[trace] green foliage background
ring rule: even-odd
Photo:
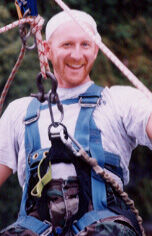
[[[152,0],[93,0],[66,0],[65,2],[72,8],[84,10],[89,13],[95,18],[98,25],[98,29],[101,34],[103,41],[134,74],[152,91],[152,4]],[[146,147],[138,147],[133,153],[130,166],[131,174],[131,181],[127,188],[130,195],[135,201],[136,206],[139,210],[144,222],[146,228],[151,225],[152,219],[152,171],[152,153]],[[36,49],[32,51],[27,51],[24,61],[17,74],[7,97],[4,108],[6,107],[9,102],[17,98],[28,95],[32,92],[36,91],[35,79],[37,74],[40,70]],[[11,70],[17,59],[21,46],[21,42],[17,28],[0,35],[0,92],[2,90]],[[16,219],[21,197],[21,190],[18,184],[16,175],[9,178],[0,190],[0,229],[11,223]],[[130,83],[109,60],[100,52],[91,75],[93,80],[98,84],[104,86],[109,86],[118,84],[125,85],[130,85]],[[0,28],[18,19],[13,0],[1,0],[0,5]],[[53,15],[61,9],[53,1],[45,0],[39,0],[38,7],[39,14],[43,16],[46,22]]]

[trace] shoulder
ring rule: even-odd
[[[32,100],[34,98],[30,97],[23,97],[18,99],[17,99],[11,102],[8,107],[9,110],[19,111],[22,110],[20,111],[26,110],[29,104]]]
[[[142,92],[140,90],[130,86],[113,86],[109,88],[105,88],[103,92],[103,98],[106,102],[111,108],[112,109],[116,111],[116,114],[120,115],[120,117],[129,117],[132,119],[134,116],[136,119],[137,115],[140,119],[143,119],[143,115],[149,117],[149,115],[152,111],[151,100]]]
[[[149,101],[148,100],[147,98],[139,89],[129,86],[121,86],[117,85],[109,88],[105,87],[103,95],[106,97],[110,97],[114,102],[122,103],[132,103],[140,100],[140,99]]]
[[[114,86],[112,86],[108,88],[106,86],[106,88],[109,92],[111,95],[119,96],[120,94],[120,96],[125,95],[125,96],[130,94],[131,95],[140,94],[141,96],[142,92],[136,88],[130,86],[126,86],[116,85]]]
[[[27,109],[27,108],[29,104],[33,98],[31,97],[22,97],[24,98],[20,98],[13,101],[9,104],[1,118],[2,120],[4,119],[8,119],[13,121],[14,123],[16,120],[23,119],[26,113]]]
[[[21,97],[23,98],[16,99],[9,104],[10,107],[15,106],[16,107],[24,105],[22,104],[28,105],[33,98],[31,97]]]

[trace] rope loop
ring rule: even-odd
[[[44,21],[43,16],[42,18],[39,14],[37,17],[33,17],[31,23],[30,22],[31,26],[31,31],[33,35],[37,33],[39,31],[41,31],[44,23]]]

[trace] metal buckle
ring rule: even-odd
[[[79,102],[78,102],[81,107],[86,107],[90,108],[98,106],[101,104],[101,98],[98,98],[97,102],[93,104],[94,103],[82,103],[82,97],[80,97]]]
[[[44,232],[39,235],[41,236],[46,236],[50,235],[51,232],[52,234],[52,224],[46,220],[43,222],[49,225],[49,226]]]
[[[38,110],[37,113],[38,114],[34,117],[30,119],[26,120],[23,121],[25,125],[31,124],[32,123],[39,119],[40,115],[40,110]]]

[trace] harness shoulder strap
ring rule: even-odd
[[[41,104],[35,97],[30,103],[27,110],[26,116],[24,120],[25,126],[25,141],[26,161],[26,179],[22,198],[20,210],[18,219],[12,226],[14,227],[19,225],[20,226],[33,231],[34,232],[39,235],[51,235],[52,229],[51,225],[47,222],[43,222],[31,216],[28,216],[26,212],[26,203],[28,196],[28,184],[30,176],[29,165],[29,161],[28,159],[31,153],[41,148],[40,136],[39,133],[38,125],[38,121],[40,114],[40,110]]]
[[[75,130],[75,136],[76,140],[80,143],[87,152],[90,152],[91,156],[95,158],[102,167],[104,167],[105,160],[104,151],[103,152],[101,137],[100,130],[98,129],[97,128],[93,119],[93,113],[95,109],[98,104],[101,104],[102,99],[101,94],[103,88],[98,86],[94,84],[92,84],[89,88],[84,94],[80,95],[81,101],[80,106],[81,104],[81,108],[80,111]],[[92,171],[91,185],[92,187],[92,199],[94,210],[99,210],[103,209],[107,206],[106,199],[106,190],[104,181],[100,178],[100,181],[97,177],[96,179],[96,174]]]
[[[81,107],[81,108],[78,119],[76,124],[75,133],[75,138],[83,147],[86,151],[89,151],[90,149],[89,145],[90,133],[90,120],[92,116],[92,114],[96,106],[101,103],[101,91],[104,89],[94,84],[92,84],[85,93],[80,95],[79,98],[80,98],[79,103]],[[94,133],[91,134],[94,136],[96,136],[92,134]]]
[[[26,159],[25,178],[26,178],[25,183],[24,189],[21,202],[20,211],[19,216],[26,216],[26,202],[28,195],[28,183],[30,176],[28,159],[30,154],[31,153],[35,150],[40,148],[40,140],[38,128],[38,123],[37,121],[39,117],[40,111],[40,103],[35,97],[30,103],[27,109],[27,111],[26,116],[24,120],[25,126],[25,147]]]
[[[40,108],[41,104],[35,97],[30,103],[27,110],[26,116],[24,120],[25,126],[25,144],[26,156],[27,156],[32,152],[41,148],[40,138],[38,126],[38,122],[37,122],[39,118],[40,114]]]
[[[79,103],[81,107],[76,126],[75,131],[75,138],[92,157],[96,159],[99,165],[103,168],[107,168],[114,173],[113,168],[116,174],[122,178],[123,178],[122,170],[120,167],[120,157],[112,153],[105,152],[102,145],[101,132],[96,126],[95,122],[93,118],[93,113],[95,109],[98,105],[102,105],[102,94],[103,88],[94,84],[89,87],[85,94],[80,95],[80,99],[81,99]],[[91,174],[91,183],[92,199],[93,207],[94,211],[89,212],[84,215],[72,226],[74,231],[78,233],[80,231],[87,225],[92,223],[102,218],[115,215],[115,213],[111,211],[107,208],[107,199],[105,182],[100,175],[97,175],[92,169]]]

